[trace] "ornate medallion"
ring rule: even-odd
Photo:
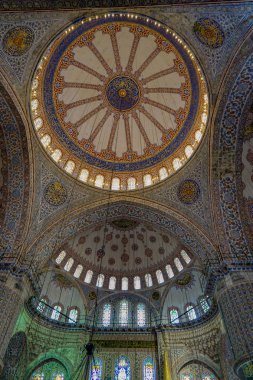
[[[140,95],[138,86],[134,80],[128,77],[124,76],[119,76],[112,79],[109,83],[107,87],[106,94],[108,101],[112,107],[119,111],[126,111],[132,109],[138,102]]]
[[[66,201],[67,197],[67,191],[63,185],[58,181],[53,181],[47,186],[44,192],[44,196],[47,202],[51,204],[52,205],[57,206],[61,205]]]
[[[221,47],[224,42],[225,35],[221,27],[215,20],[208,18],[201,18],[195,22],[193,29],[196,36],[201,43],[209,47],[210,48],[217,48]]]
[[[32,44],[34,39],[34,35],[33,31],[29,28],[24,26],[20,26],[11,29],[6,33],[3,39],[3,50],[9,55],[16,56],[20,56],[26,53],[30,48]]]
[[[191,179],[187,179],[180,183],[177,191],[178,197],[181,202],[185,204],[190,204],[194,203],[198,199],[200,194],[200,190],[199,186],[197,182]]]
[[[47,50],[39,64],[33,82],[31,96],[31,110],[34,126],[45,149],[55,162],[68,173],[81,181],[97,187],[115,190],[133,190],[159,182],[174,173],[186,163],[200,142],[206,127],[208,115],[208,96],[204,77],[196,59],[186,44],[170,29],[156,21],[139,15],[132,15],[122,12],[78,21],[56,38]]]

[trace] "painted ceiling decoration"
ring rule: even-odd
[[[31,93],[31,114],[37,135],[49,156],[66,172],[82,182],[101,188],[116,190],[133,190],[154,184],[164,180],[185,165],[196,150],[201,141],[206,128],[208,117],[208,97],[206,85],[202,70],[190,49],[176,33],[157,21],[137,14],[113,13],[77,21],[59,35],[47,49],[38,65],[33,78]]]

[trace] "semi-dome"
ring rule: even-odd
[[[167,178],[183,166],[193,154],[200,142],[206,127],[208,115],[208,98],[206,84],[200,67],[195,57],[185,42],[170,29],[152,19],[137,14],[111,13],[77,21],[55,38],[46,51],[35,72],[31,92],[31,113],[35,130],[44,148],[54,161],[69,174],[83,182],[100,188],[116,190],[132,190],[151,185]]]
[[[131,219],[117,219],[109,222],[106,226],[100,224],[79,233],[72,239],[64,243],[60,251],[56,253],[55,258],[56,264],[60,265],[63,270],[70,273],[83,284],[101,287],[111,290],[122,291],[134,290],[139,291],[163,285],[176,277],[182,271],[186,268],[192,265],[194,256],[185,249],[177,238],[167,232],[162,231],[142,222]]]

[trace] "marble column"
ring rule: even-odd
[[[216,297],[220,312],[222,317],[234,358],[234,370],[238,377],[243,380],[253,379],[253,373],[249,376],[253,357],[253,274],[245,272],[235,272],[225,276],[217,285],[216,290]]]

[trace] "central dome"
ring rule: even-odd
[[[168,177],[185,164],[199,144],[206,126],[208,111],[208,99],[204,77],[196,60],[187,45],[171,30],[155,21],[139,15],[122,14],[115,13],[76,22],[55,39],[47,50],[36,71],[32,86],[31,101],[31,111],[35,128],[44,147],[50,155],[65,171],[84,182],[98,187],[116,190],[131,190],[151,185]]]

